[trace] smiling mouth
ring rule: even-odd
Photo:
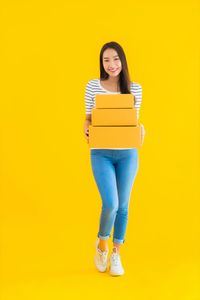
[[[116,70],[109,70],[110,72],[114,72],[118,70],[119,69],[114,69]]]

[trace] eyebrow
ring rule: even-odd
[[[108,59],[110,57],[104,57],[104,59]],[[112,56],[114,57],[118,57],[118,55],[114,55],[116,56]]]

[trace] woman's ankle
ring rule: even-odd
[[[119,255],[120,251],[120,248],[118,247],[113,246],[113,248],[112,252],[114,253],[118,253]]]
[[[100,239],[98,247],[101,251],[108,251],[108,246],[106,241],[105,243],[104,239],[102,243]]]

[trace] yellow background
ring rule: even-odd
[[[199,26],[199,2],[194,0],[176,1],[90,1],[9,1],[0,3],[1,66],[0,95],[0,137],[1,181],[0,234],[1,250],[0,257],[1,299],[109,299],[163,300],[167,299],[200,300],[200,276],[199,165],[199,46],[198,42]],[[95,241],[98,229],[101,200],[92,173],[88,145],[83,134],[83,125],[85,117],[85,105],[84,101],[85,87],[88,80],[99,77],[99,53],[103,44],[110,41],[116,41],[121,44],[126,54],[131,80],[140,83],[144,89],[139,121],[144,124],[146,131],[145,141],[139,152],[140,166],[131,196],[126,241],[120,253],[126,274],[120,277],[111,277],[108,273],[102,274],[95,270],[93,261]],[[112,242],[110,238],[109,245],[111,250]]]

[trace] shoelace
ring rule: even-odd
[[[113,251],[112,255],[112,259],[113,265],[117,266],[118,265],[120,264],[120,257],[118,253],[114,253]]]
[[[99,253],[101,257],[102,262],[105,263],[107,259],[107,251],[102,251],[98,248],[97,248]]]

